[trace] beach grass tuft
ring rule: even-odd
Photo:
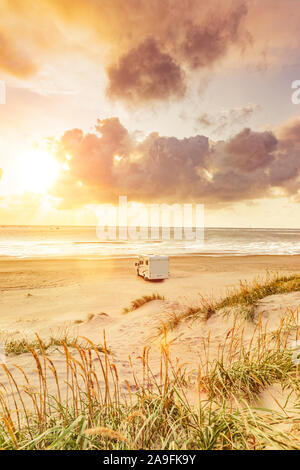
[[[260,300],[268,296],[278,294],[284,294],[297,291],[300,291],[300,275],[298,274],[280,276],[278,273],[273,274],[268,272],[265,278],[256,278],[253,282],[240,281],[239,287],[232,289],[226,297],[214,306],[214,310],[237,305],[255,305]]]
[[[29,353],[30,349],[35,351],[40,354],[49,350],[55,348],[62,348],[64,344],[68,347],[74,347],[79,346],[84,349],[88,347],[87,343],[78,337],[75,336],[73,337],[66,333],[67,334],[56,336],[51,336],[45,340],[40,338],[36,339],[29,340],[25,338],[17,339],[12,339],[4,341],[5,354],[9,355],[13,355],[17,356],[25,353]],[[98,344],[99,351],[103,350],[102,346]]]
[[[285,276],[281,276],[277,273],[267,273],[266,278],[255,278],[252,282],[244,281],[240,281],[239,286],[229,290],[227,295],[223,299],[217,300],[211,297],[200,296],[199,307],[189,307],[184,311],[178,314],[177,313],[171,314],[169,319],[165,320],[159,329],[159,333],[162,334],[165,326],[167,330],[175,329],[182,321],[193,318],[197,318],[206,321],[218,311],[223,310],[223,314],[225,315],[234,311],[239,313],[240,317],[252,322],[254,320],[255,310],[258,301],[270,295],[281,294],[286,294],[292,292],[300,291],[300,275],[296,274]]]
[[[126,314],[131,312],[139,308],[145,304],[154,300],[165,300],[165,297],[161,295],[158,293],[153,293],[150,295],[145,295],[132,301],[129,307],[123,309],[123,313]]]

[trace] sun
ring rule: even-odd
[[[26,190],[37,193],[44,193],[52,186],[57,178],[60,171],[60,166],[58,162],[54,157],[49,150],[38,148],[34,148],[25,152],[21,157],[19,161],[18,174],[19,185],[22,187],[18,189]]]

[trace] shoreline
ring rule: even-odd
[[[116,260],[135,260],[140,254],[144,254],[144,251],[139,254],[133,255],[111,255],[103,256],[93,255],[89,257],[81,255],[76,256],[72,255],[52,256],[41,257],[39,256],[23,257],[0,255],[0,262],[47,262],[56,261],[54,262],[73,261],[94,262]],[[258,253],[250,254],[241,254],[239,253],[235,254],[231,253],[227,254],[216,254],[209,252],[207,253],[191,253],[167,254],[165,255],[175,259],[186,258],[209,258],[214,259],[259,258],[265,257],[268,258],[283,258],[300,257],[300,253],[280,254],[268,253],[256,254]],[[159,256],[162,253],[158,253]]]

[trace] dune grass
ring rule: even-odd
[[[163,300],[166,298],[158,293],[153,293],[150,295],[145,295],[132,301],[129,307],[123,309],[123,313],[126,314],[131,312],[137,309],[143,305],[154,300]]]
[[[104,353],[100,354],[98,348],[88,339],[89,350],[75,345],[76,354],[64,343],[65,370],[63,379],[67,381],[67,388],[63,393],[56,366],[46,354],[38,337],[41,354],[30,348],[38,380],[34,387],[23,370],[23,382],[16,378],[17,371],[2,364],[3,373],[10,385],[0,386],[0,448],[5,449],[106,449],[110,450],[141,449],[208,449],[212,450],[231,449],[300,449],[300,420],[288,411],[288,407],[280,412],[256,408],[251,402],[266,386],[278,382],[296,392],[300,403],[300,396],[298,371],[291,359],[291,352],[287,348],[288,331],[282,338],[282,331],[278,331],[277,337],[269,337],[258,328],[249,345],[236,358],[236,351],[241,349],[238,343],[241,338],[241,332],[235,331],[228,345],[220,353],[220,359],[212,363],[200,364],[196,376],[187,373],[184,366],[171,361],[166,334],[161,345],[161,363],[159,376],[151,371],[148,348],[144,349],[140,357],[142,372],[132,371],[132,383],[127,382],[127,392],[122,391],[117,369],[109,356],[104,336]],[[198,399],[192,405],[188,398],[188,392],[191,387],[198,391]],[[289,432],[279,430],[281,424],[289,425]],[[54,378],[55,388],[49,388],[50,375]]]
[[[270,295],[279,294],[284,294],[297,291],[300,291],[300,274],[295,274],[288,276],[281,276],[276,273],[267,273],[266,278],[255,278],[252,282],[240,281],[239,286],[229,290],[227,295],[222,299],[218,300],[201,296],[199,307],[189,307],[184,311],[178,314],[174,313],[170,314],[168,319],[163,322],[158,328],[159,334],[162,334],[164,329],[171,330],[175,329],[181,322],[191,318],[195,319],[198,318],[206,321],[214,314],[218,311],[224,309],[224,313],[231,313],[233,309],[238,307],[238,313],[240,317],[250,321],[254,321],[255,308],[258,301]]]
[[[249,400],[257,398],[259,392],[269,385],[286,379],[295,369],[290,353],[286,350],[270,350],[260,358],[252,358],[246,355],[240,360],[233,363],[232,367],[227,367],[220,361],[215,362],[214,367],[209,376],[204,378],[202,382],[210,397],[218,396],[222,398],[227,398],[233,395],[244,397]]]
[[[4,341],[4,347],[6,355],[13,355],[17,356],[26,353],[30,352],[30,348],[40,354],[49,350],[55,348],[62,348],[63,344],[71,348],[76,346],[80,346],[83,350],[89,347],[88,343],[77,337],[72,337],[67,333],[64,334],[57,336],[51,336],[45,340],[43,339],[35,339],[29,340],[25,338],[16,339],[12,339]],[[98,351],[103,351],[103,347],[101,345],[97,345]]]
[[[267,273],[266,278],[264,279],[258,278],[251,282],[241,281],[239,287],[231,290],[225,298],[216,304],[215,309],[220,309],[226,307],[231,307],[237,305],[255,305],[260,300],[270,295],[279,294],[284,294],[297,291],[300,291],[300,274],[295,274],[287,276],[281,276],[278,274]]]
[[[118,400],[117,395],[111,396],[108,388],[105,401],[98,396],[97,389],[92,393],[92,385],[87,385],[78,398],[76,387],[73,384],[74,397],[68,404],[54,400],[44,401],[45,395],[42,387],[41,391],[43,398],[41,404],[36,397],[36,413],[28,413],[23,423],[18,421],[8,410],[4,410],[0,427],[0,445],[2,449],[25,449],[29,450],[40,449],[107,449],[111,450],[132,449],[219,449],[262,449],[268,446],[283,449],[300,449],[300,443],[296,433],[289,435],[274,428],[274,423],[287,423],[290,418],[283,414],[267,411],[260,415],[245,402],[241,402],[239,407],[234,408],[224,401],[220,404],[211,399],[206,407],[201,406],[197,412],[191,408],[185,396],[179,376],[170,372],[166,373],[166,356],[162,362],[164,374],[158,382],[151,380],[146,387],[140,384],[136,393],[128,399],[127,403],[122,403]]]
[[[290,292],[300,291],[300,275],[296,274],[285,276],[281,276],[277,273],[267,273],[265,279],[259,278],[254,279],[252,282],[244,281],[240,281],[239,286],[236,288],[230,289],[226,297],[217,301],[208,301],[203,298],[203,304],[196,314],[203,316],[207,319],[218,310],[225,308],[231,308],[237,306],[244,307],[248,307],[248,311],[249,319],[251,319],[253,310],[249,307],[254,307],[258,301],[270,295],[291,293]]]
[[[298,339],[297,318],[296,312],[289,312],[278,329],[269,334],[259,323],[255,326],[252,339],[245,341],[238,323],[227,332],[216,360],[209,361],[210,338],[206,338],[203,344],[204,355],[194,370],[187,370],[185,365],[171,359],[166,326],[161,343],[161,356],[159,374],[152,372],[149,348],[144,348],[139,358],[140,367],[132,366],[132,378],[121,382],[117,368],[109,354],[104,334],[102,353],[90,340],[85,338],[85,345],[61,342],[64,353],[64,371],[57,371],[55,364],[48,355],[41,339],[37,336],[38,347],[29,347],[35,379],[34,383],[20,367],[1,365],[0,376],[0,449],[80,449],[119,450],[134,449],[193,450],[197,449],[218,450],[300,449],[300,419],[292,410],[300,408],[300,394],[299,367],[292,360],[292,352],[289,348],[291,339]],[[238,305],[252,305],[265,295],[299,290],[299,276],[288,276],[269,280],[259,285],[258,281],[249,285],[241,284],[240,289],[213,305],[213,310]],[[257,407],[257,398],[265,388],[278,383],[287,391],[289,396],[293,393],[296,397],[292,403],[286,402],[280,412]],[[199,310],[191,309],[186,316],[199,315]]]
[[[157,332],[156,336],[160,336],[164,334],[165,331],[171,331],[175,329],[183,320],[188,320],[188,319],[193,317],[195,314],[199,312],[199,307],[188,307],[184,310],[179,312],[170,311],[172,312],[166,312],[164,316],[164,320],[158,324],[156,328],[156,332]]]

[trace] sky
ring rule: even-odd
[[[133,203],[193,203],[204,204],[206,226],[300,228],[300,103],[300,92],[291,86],[300,76],[300,0],[113,0],[0,0],[0,225],[51,224],[92,225],[96,223],[97,207],[107,204],[117,204],[119,195],[125,195]]]

